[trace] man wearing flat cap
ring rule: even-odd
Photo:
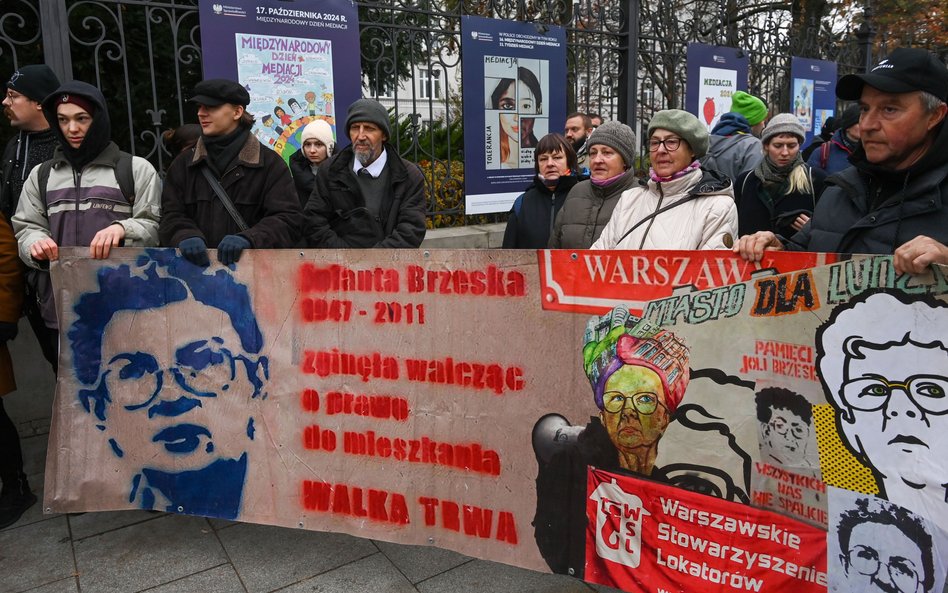
[[[346,125],[351,144],[322,165],[312,194],[305,208],[306,222],[305,237],[309,246],[324,248],[416,248],[424,240],[426,229],[426,201],[424,176],[416,165],[401,158],[388,141],[390,134],[388,113],[380,103],[371,99],[361,99],[349,106]]]
[[[281,157],[261,144],[251,130],[255,118],[245,110],[250,101],[249,92],[237,82],[225,79],[209,79],[198,83],[190,100],[198,105],[197,114],[203,133],[194,147],[181,153],[170,166],[162,193],[163,214],[159,230],[161,246],[177,247],[185,258],[197,265],[209,266],[207,247],[217,248],[217,259],[224,265],[236,264],[245,248],[291,248],[297,246],[299,240],[301,209],[288,167]]]
[[[781,249],[849,253],[893,254],[897,273],[922,273],[933,263],[948,263],[948,150],[948,126],[945,122],[948,111],[948,68],[929,52],[916,48],[898,48],[866,74],[844,76],[837,85],[836,94],[840,99],[859,102],[861,113],[859,121],[861,144],[849,158],[853,166],[827,179],[826,187],[809,223],[791,238],[782,238],[765,231],[741,237],[734,250],[750,261],[759,261],[766,249]]]

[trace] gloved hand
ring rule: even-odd
[[[207,248],[203,239],[199,237],[191,237],[180,242],[179,247],[182,255],[193,264],[206,268],[209,264],[209,259],[207,253]]]
[[[250,242],[242,236],[236,235],[226,235],[221,241],[218,247],[217,256],[219,261],[226,266],[237,262],[240,258],[243,250],[250,247]]]
[[[18,326],[16,323],[6,322],[0,322],[0,345],[10,340],[14,340],[18,333]]]

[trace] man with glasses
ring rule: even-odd
[[[256,451],[265,446],[266,423],[257,420],[259,407],[265,398],[269,368],[262,335],[253,312],[249,290],[223,268],[211,274],[175,255],[173,250],[153,250],[130,264],[98,270],[99,291],[83,294],[73,307],[77,317],[67,333],[73,368],[79,384],[78,400],[102,433],[106,459],[112,453],[118,465],[129,470],[127,500],[142,508],[231,519],[239,517],[245,482]],[[148,336],[147,340],[130,340],[128,336]]]
[[[763,389],[757,393],[755,398],[759,430],[759,440],[761,459],[767,463],[774,463],[790,468],[813,467],[807,457],[807,452],[812,426],[812,407],[805,397],[788,389],[772,387]]]
[[[603,318],[595,317],[587,328],[584,351],[584,367],[592,388],[594,401],[599,411],[581,431],[566,430],[560,434],[575,433],[551,452],[546,446],[543,427],[549,416],[540,420],[534,430],[534,449],[538,456],[537,509],[534,521],[536,543],[543,557],[554,572],[583,578],[585,561],[587,467],[591,466],[608,471],[646,476],[665,481],[665,473],[655,465],[659,443],[685,393],[689,380],[689,351],[686,345],[670,331],[649,329],[621,308]]]
[[[926,593],[933,590],[935,572],[933,558],[933,539],[920,518],[895,505],[867,498],[856,499],[856,507],[845,511],[838,518],[836,529],[840,553],[841,574],[830,571],[830,588],[835,591],[858,593]]]
[[[838,435],[856,458],[873,472],[882,497],[916,512],[931,516],[944,530],[948,524],[948,389],[948,304],[926,297],[910,297],[899,292],[866,292],[834,310],[830,318],[817,332],[817,365],[827,400],[835,408]]]

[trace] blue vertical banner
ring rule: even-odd
[[[563,130],[566,113],[566,31],[560,27],[463,16],[462,21],[462,70],[465,170],[465,212],[470,215],[507,211],[534,176],[534,154],[538,139],[550,132]]]
[[[299,148],[302,128],[315,119],[325,119],[334,130],[338,142],[345,144],[348,137],[337,129],[337,113],[344,114],[349,104],[361,97],[361,72],[357,7],[351,0],[227,0],[226,4],[215,0],[200,0],[200,16],[204,77],[209,78],[227,78],[240,82],[251,94],[248,110],[256,119],[253,131],[259,140],[286,159]]]
[[[837,77],[837,66],[835,62],[802,58],[792,56],[791,67],[792,92],[788,111],[796,116],[806,131],[804,146],[810,143],[815,135],[819,134],[823,125],[828,118],[833,116],[836,104],[835,89]]]
[[[694,43],[689,43],[687,50],[686,110],[697,116],[710,132],[718,122],[722,114],[730,111],[732,94],[739,90],[747,91],[748,85],[749,58],[742,49]]]

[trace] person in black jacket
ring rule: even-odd
[[[302,148],[292,154],[289,160],[289,165],[301,204],[301,208],[305,208],[314,188],[318,167],[334,154],[335,142],[333,130],[327,121],[320,119],[316,119],[305,126],[301,132]]]
[[[898,48],[866,74],[843,76],[836,87],[837,98],[860,102],[861,112],[859,123],[861,143],[849,160],[854,166],[828,178],[827,186],[810,221],[795,235],[783,241],[772,232],[764,231],[741,237],[733,250],[749,261],[760,261],[765,251],[782,249],[843,253],[894,254],[894,269],[899,273],[921,274],[933,263],[948,264],[948,137],[948,126],[945,122],[948,111],[948,68],[933,54],[921,48]]]
[[[37,165],[52,158],[58,140],[42,111],[42,101],[60,86],[59,80],[48,66],[41,64],[21,66],[10,78],[3,103],[4,113],[17,133],[7,144],[3,155],[0,189],[0,210],[9,222],[16,209],[22,188],[32,169]],[[25,302],[26,314],[32,328],[38,339],[43,355],[55,370],[58,353],[48,336],[48,332],[34,295],[30,295]]]
[[[801,229],[811,216],[823,189],[825,173],[812,169],[804,163],[800,154],[800,148],[806,131],[793,114],[785,113],[774,116],[762,133],[764,158],[756,167],[739,175],[735,183],[735,196],[738,212],[739,236],[759,231],[768,230],[783,236],[790,236]]]
[[[412,248],[420,246],[425,236],[427,207],[425,178],[418,166],[401,158],[393,146],[389,145],[390,131],[388,113],[380,103],[371,99],[360,99],[349,107],[345,124],[352,144],[320,166],[314,190],[305,208],[305,236],[309,247],[326,248]]]
[[[299,242],[300,206],[288,167],[281,157],[261,144],[250,131],[255,119],[245,110],[250,100],[248,91],[234,80],[210,79],[196,84],[191,101],[199,104],[198,117],[203,133],[194,148],[187,150],[171,163],[162,192],[162,216],[159,229],[160,245],[179,248],[183,256],[196,265],[209,266],[207,246],[217,246],[217,258],[224,266],[236,263],[246,248],[294,248]],[[209,178],[215,180],[229,199],[237,216],[233,215],[214,189]]]
[[[509,215],[502,246],[506,248],[543,249],[547,246],[556,215],[565,201],[570,189],[578,182],[586,178],[577,173],[578,166],[576,153],[570,143],[560,134],[552,133],[541,138],[535,150],[535,179],[515,201]]]

